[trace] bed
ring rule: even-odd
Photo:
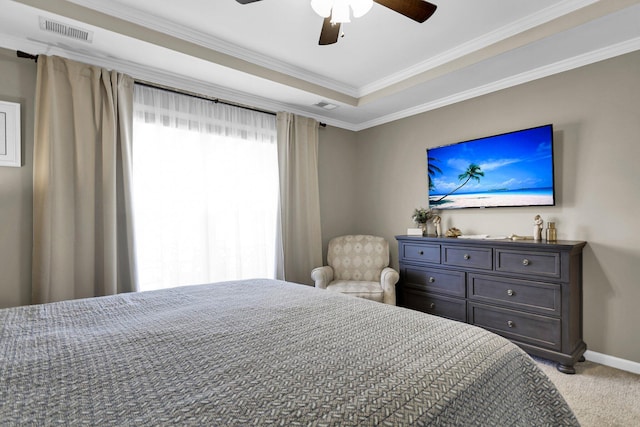
[[[503,338],[476,327],[409,310],[282,281],[250,280],[194,286],[4,309],[0,310],[0,421],[1,425],[94,425],[327,426],[482,425],[546,426],[579,425],[574,415],[552,383],[523,351]]]

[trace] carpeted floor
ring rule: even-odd
[[[576,375],[563,374],[557,371],[553,363],[543,359],[534,358],[540,367],[556,385],[574,412],[583,427],[611,427],[616,426],[633,427],[640,426],[640,375],[635,374],[587,361],[576,364]]]

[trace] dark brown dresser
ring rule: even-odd
[[[582,335],[582,251],[587,242],[579,241],[559,241],[552,243],[531,241],[485,240],[408,236],[396,236],[398,243],[400,278],[398,285],[398,305],[436,315],[476,325],[508,338],[529,353],[557,362],[558,371],[575,374],[574,364],[582,359],[586,348]]]

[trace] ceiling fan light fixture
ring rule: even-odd
[[[350,5],[353,12],[354,18],[358,18],[364,15],[370,11],[373,5],[373,0],[351,0]]]
[[[331,23],[345,23],[350,22],[350,8],[353,13],[354,18],[359,18],[368,12],[373,7],[373,0],[311,0],[311,7],[318,15],[324,18],[331,16]]]
[[[331,23],[350,23],[350,16],[349,5],[348,0],[335,0],[332,8],[331,17]]]
[[[321,17],[326,18],[330,16],[334,1],[332,0],[311,0],[311,6],[314,11]]]

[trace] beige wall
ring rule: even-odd
[[[559,239],[588,240],[584,258],[584,338],[590,350],[640,363],[640,310],[638,306],[640,299],[640,178],[638,167],[640,160],[640,51],[484,96],[454,105],[359,132],[356,137],[358,173],[357,231],[379,234],[392,241],[393,264],[397,267],[397,245],[393,236],[406,233],[414,207],[427,206],[426,167],[425,148],[553,122],[556,154],[555,164],[558,201],[556,207],[536,208],[504,208],[480,210],[446,211],[442,215],[445,229],[454,226],[469,234],[530,234],[533,216],[540,213],[546,221],[555,220],[559,229]],[[330,211],[323,206],[323,216]],[[322,187],[320,192],[333,191]],[[322,164],[323,169],[334,166]]]
[[[30,302],[31,284],[32,215],[32,173],[34,101],[36,74],[36,64],[32,61],[17,58],[15,51],[0,49],[0,100],[21,104],[22,168],[0,167],[0,308],[26,304]]]
[[[326,263],[326,250],[329,239],[335,236],[353,233],[358,223],[358,213],[357,204],[353,197],[359,193],[356,185],[359,169],[352,166],[357,163],[357,156],[356,133],[341,129],[327,126],[319,129],[319,168],[318,175],[320,191],[321,219],[323,242],[323,258]]]

